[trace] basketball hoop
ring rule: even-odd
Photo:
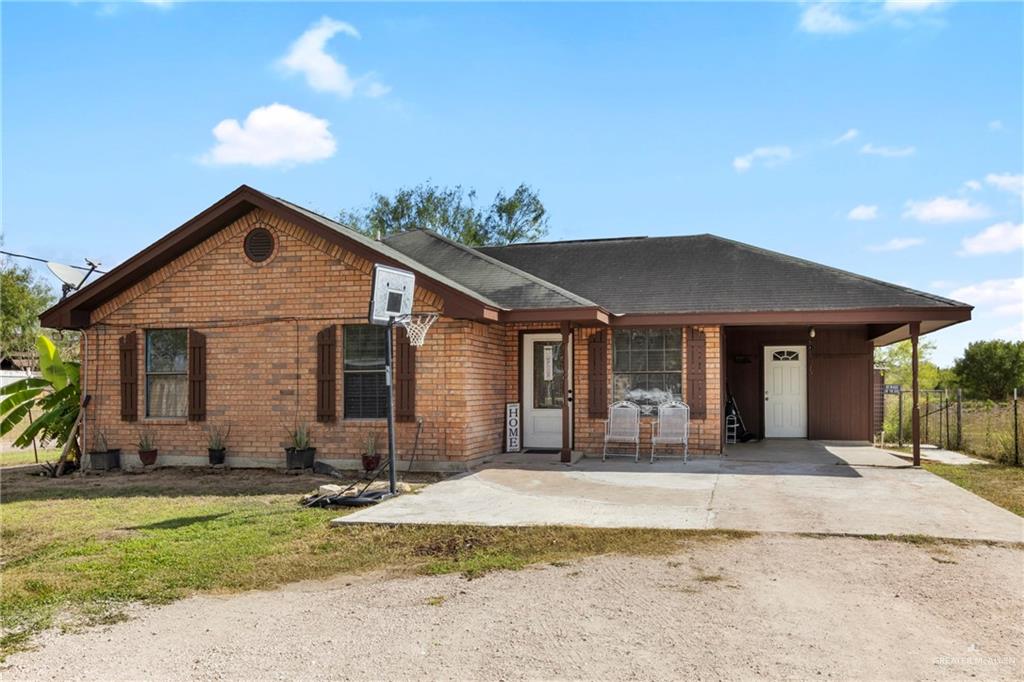
[[[419,347],[424,344],[427,332],[432,325],[440,316],[436,313],[401,316],[395,318],[395,323],[403,327],[405,330],[411,346]]]

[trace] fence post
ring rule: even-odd
[[[1015,465],[1020,466],[1019,439],[1018,416],[1018,392],[1017,388],[1014,388],[1013,393],[1013,408],[1014,446],[1014,455]]]
[[[963,448],[962,437],[962,389],[957,387],[957,407],[956,411],[957,423],[957,450],[961,452]]]
[[[899,447],[903,447],[903,397],[904,391],[901,389],[898,395],[898,443]]]
[[[945,408],[945,449],[951,449],[950,430],[949,390],[948,389],[943,389],[943,397]]]

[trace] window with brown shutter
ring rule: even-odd
[[[607,335],[604,330],[591,335],[588,341],[588,416],[603,419],[607,418],[608,398],[607,400],[608,382],[607,359]]]
[[[397,334],[395,349],[395,422],[415,422],[415,371],[416,349],[409,341],[408,335],[404,332]]]
[[[189,386],[188,401],[188,420],[193,421],[206,421],[206,381],[207,375],[206,336],[194,330],[189,330],[188,345],[188,382]]]
[[[137,335],[135,331],[119,338],[119,362],[121,421],[137,422],[138,416],[138,382]]]
[[[706,399],[707,380],[706,357],[706,333],[694,327],[689,327],[687,334],[687,402],[690,408],[690,416],[694,419],[705,419],[707,414]]]
[[[337,337],[335,324],[320,331],[317,336],[317,368],[316,372],[317,384],[316,413],[318,422],[335,422],[337,417],[336,398],[336,366],[337,354],[336,341]]]

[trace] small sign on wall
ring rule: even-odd
[[[517,452],[520,450],[521,434],[520,403],[507,403],[506,408],[506,452]]]
[[[891,395],[900,395],[902,388],[902,386],[898,384],[884,384],[884,393]]]
[[[549,345],[543,347],[543,377],[544,381],[552,381],[554,377],[554,347]]]

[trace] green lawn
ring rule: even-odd
[[[462,573],[471,578],[495,569],[517,569],[532,563],[570,560],[582,556],[611,553],[656,554],[675,552],[683,542],[729,540],[750,534],[716,531],[622,530],[547,527],[513,528],[434,526],[356,526],[330,529],[328,521],[343,512],[301,508],[297,496],[325,481],[311,476],[289,476],[261,471],[224,472],[159,470],[145,474],[72,477],[53,480],[18,472],[4,475],[2,494],[2,554],[0,612],[4,625],[0,656],[29,644],[32,634],[55,623],[87,624],[117,619],[119,608],[130,602],[161,603],[198,592],[225,592],[272,587],[286,582],[376,570],[392,573]]]
[[[951,465],[925,461],[921,463],[925,469],[950,481],[1020,516],[1024,516],[1024,467],[994,464]]]
[[[35,463],[37,458],[31,448],[26,450],[15,450],[0,452],[0,468]],[[41,463],[48,460],[54,462],[58,460],[60,456],[60,450],[48,449],[40,448],[38,452],[38,461]]]

